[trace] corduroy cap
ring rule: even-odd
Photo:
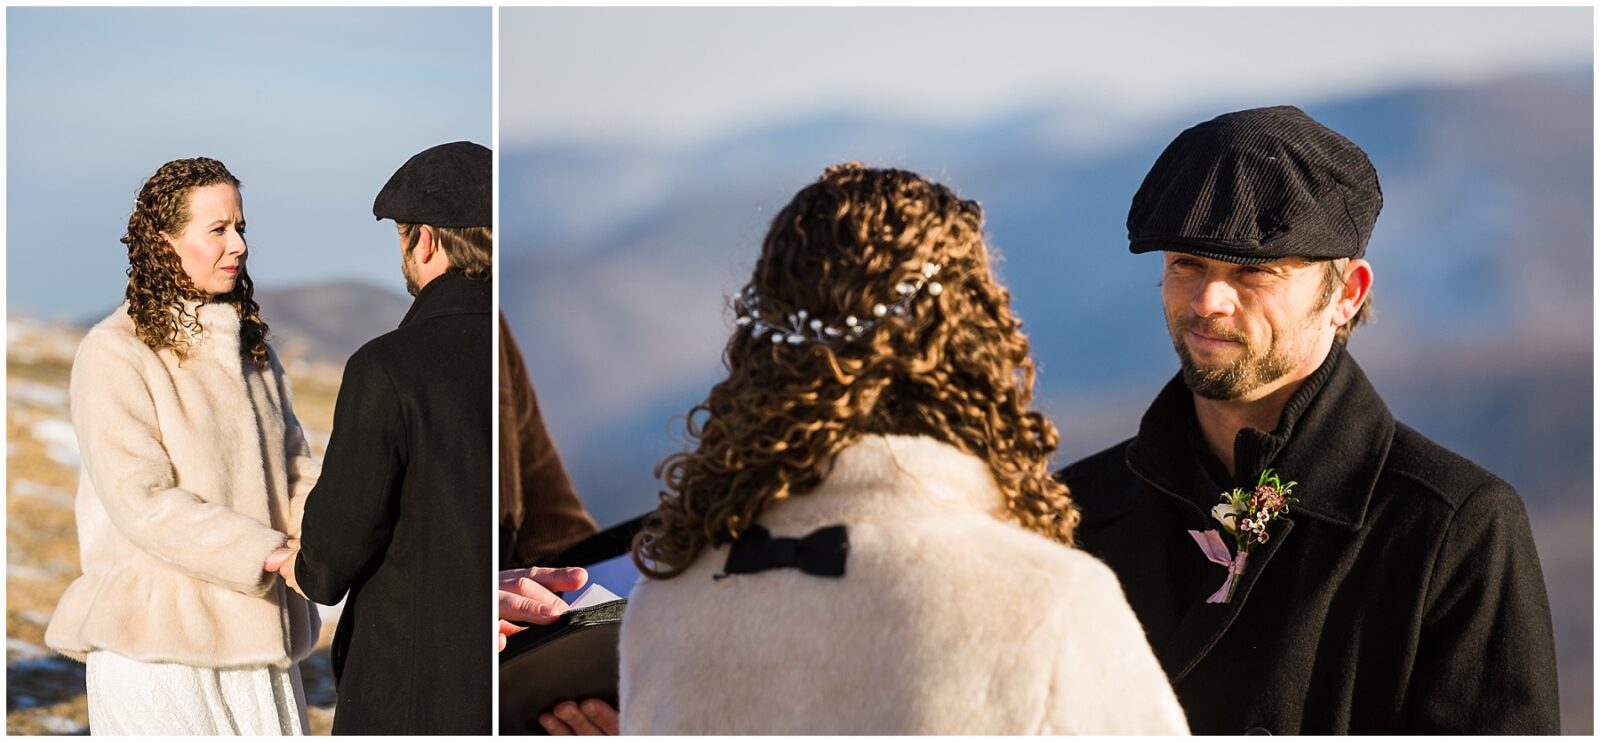
[[[1290,105],[1227,113],[1183,131],[1157,159],[1133,199],[1127,221],[1131,253],[1172,250],[1240,264],[1259,264],[1290,256],[1313,258],[1351,258],[1363,256],[1383,201],[1376,170],[1360,147]]]
[[[474,143],[463,141],[432,147],[413,156],[395,172],[376,197],[372,213],[378,219],[448,228],[471,227],[487,227],[492,225],[492,157],[490,149]]]

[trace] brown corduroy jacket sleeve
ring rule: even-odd
[[[507,525],[514,544],[510,550],[510,563],[501,563],[500,569],[535,566],[598,530],[577,496],[543,422],[523,358],[502,313],[500,319],[499,392],[500,436],[500,520]]]

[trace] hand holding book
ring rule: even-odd
[[[543,625],[556,621],[569,607],[555,592],[576,590],[584,585],[588,578],[587,571],[580,567],[557,569],[537,567],[507,570],[499,572],[497,651],[503,651],[507,643],[507,637],[528,628],[511,622],[515,621]]]

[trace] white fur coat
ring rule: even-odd
[[[849,552],[845,576],[834,579],[783,569],[712,579],[725,566],[727,547],[705,552],[684,574],[669,580],[643,579],[632,594],[621,633],[621,714],[624,733],[807,734],[1186,734],[1183,712],[1112,572],[1096,559],[1002,520],[1003,502],[986,463],[927,437],[872,436],[840,453],[832,471],[816,491],[774,504],[759,520],[776,537],[798,537],[841,522],[848,527]]]
[[[71,370],[70,404],[82,461],[76,508],[82,576],[71,584],[58,603],[44,639],[51,648],[82,661],[89,651],[108,650],[140,661],[178,663],[204,667],[285,666],[310,654],[321,623],[314,608],[261,567],[267,554],[297,532],[305,498],[319,472],[291,406],[286,382],[275,356],[265,371],[241,358],[237,310],[229,304],[201,304],[197,315],[203,330],[182,362],[170,349],[154,353],[137,336],[126,305],[88,331]]]

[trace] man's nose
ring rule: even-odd
[[[1196,315],[1203,317],[1211,317],[1231,315],[1236,304],[1236,293],[1231,285],[1220,276],[1208,275],[1199,282],[1191,301],[1191,308]]]

